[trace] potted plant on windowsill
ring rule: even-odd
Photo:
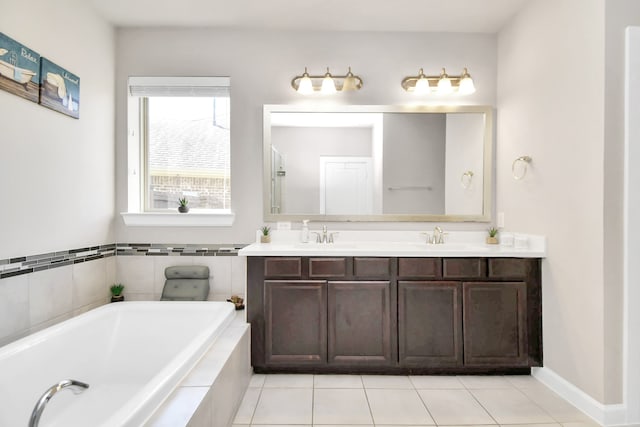
[[[488,236],[486,239],[486,243],[489,244],[498,244],[498,236],[497,238],[498,233],[498,229],[494,227],[491,227],[488,231]]]
[[[120,283],[116,283],[118,284],[114,284],[110,287],[111,297],[111,302],[117,302],[124,301],[124,295],[122,294],[124,287],[125,286]]]
[[[178,201],[179,205],[178,210],[180,213],[186,213],[189,211],[188,202],[187,198],[185,197],[178,199]]]
[[[261,229],[260,242],[263,243],[271,243],[270,227],[266,226],[262,226]]]

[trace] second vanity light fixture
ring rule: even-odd
[[[310,94],[317,92],[324,94],[332,94],[341,91],[358,90],[362,87],[363,83],[362,79],[358,76],[353,74],[350,66],[346,75],[332,75],[327,66],[327,72],[323,75],[309,75],[306,66],[303,75],[293,77],[291,85],[299,94]]]
[[[463,95],[471,94],[475,92],[475,87],[472,78],[465,67],[461,75],[448,75],[443,67],[440,75],[425,75],[421,67],[418,76],[409,76],[404,78],[401,83],[404,90],[418,94],[423,94],[434,93],[440,95],[446,95],[456,93]]]

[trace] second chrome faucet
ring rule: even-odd
[[[445,232],[444,232],[440,226],[435,226],[432,236],[428,232],[422,234],[426,235],[426,243],[429,244],[444,244],[445,242],[443,237],[449,233]]]
[[[334,236],[338,235],[340,233],[336,232],[331,232],[330,234],[327,230],[327,226],[323,224],[322,231],[320,232],[314,232],[312,233],[316,235],[316,243],[325,243],[323,244],[330,243],[334,243]]]

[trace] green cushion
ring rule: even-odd
[[[165,277],[167,278],[162,292],[161,301],[206,301],[210,290],[209,283],[209,268],[205,266],[178,266],[174,267],[169,267],[165,269]]]
[[[167,267],[165,270],[165,277],[168,279],[209,279],[209,268],[206,266],[174,266],[172,267]]]

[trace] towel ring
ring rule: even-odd
[[[512,174],[514,179],[518,180],[522,180],[526,175],[528,167],[532,160],[531,156],[522,156],[517,158],[516,158],[512,164]],[[516,168],[519,163],[522,163],[521,169],[522,167],[521,173],[518,174],[516,171]]]
[[[469,188],[472,182],[473,175],[474,175],[472,171],[467,171],[462,174],[461,179],[460,178],[462,188],[467,189]]]

